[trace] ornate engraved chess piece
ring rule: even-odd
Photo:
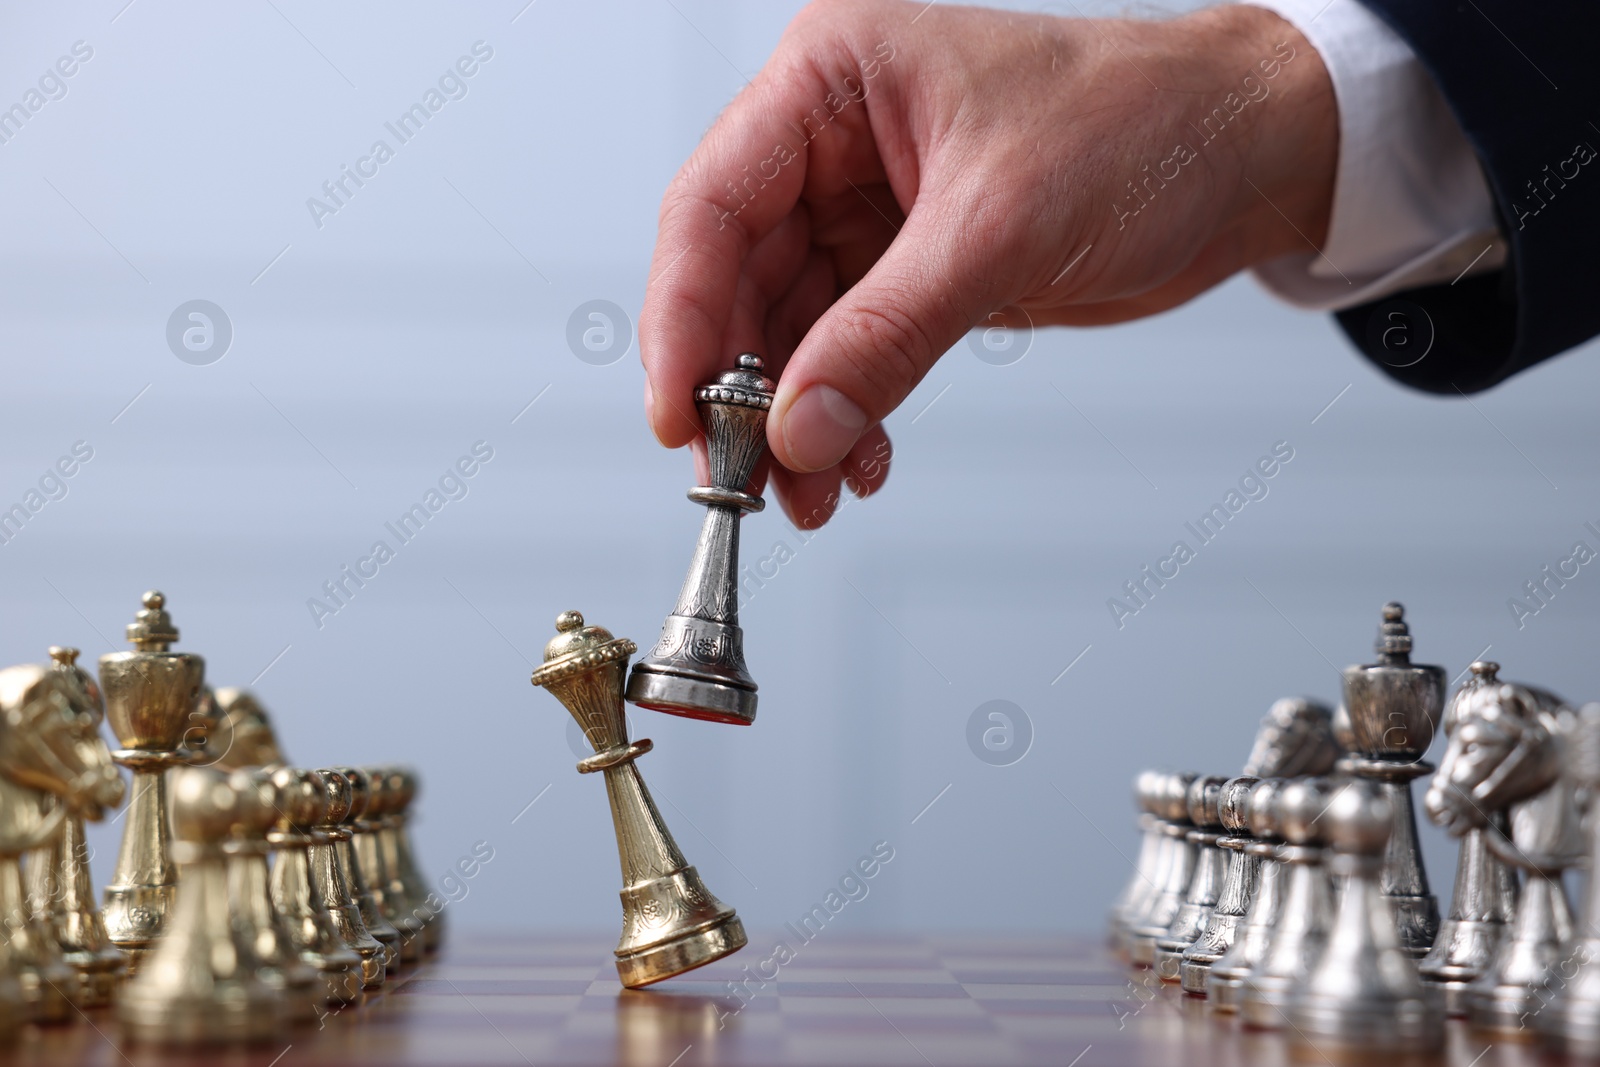
[[[410,901],[412,912],[423,922],[423,946],[426,953],[436,952],[442,942],[445,925],[443,900],[430,890],[416,863],[408,829],[409,812],[419,787],[416,772],[404,767],[391,767],[386,769],[392,798],[391,808],[378,832],[381,848],[394,881],[394,891]]]
[[[1222,788],[1218,803],[1219,820],[1223,831],[1215,843],[1227,856],[1227,864],[1218,898],[1198,938],[1183,952],[1179,969],[1180,982],[1186,994],[1207,996],[1206,979],[1211,966],[1230,949],[1241,926],[1256,888],[1259,858],[1245,850],[1251,842],[1247,819],[1249,796],[1260,779],[1243,776],[1228,781]]]
[[[625,698],[638,706],[690,717],[734,724],[751,724],[756,713],[757,687],[744,664],[742,631],[738,624],[738,563],[739,521],[743,512],[761,511],[765,500],[744,490],[765,447],[765,424],[777,384],[763,375],[761,357],[750,353],[739,355],[736,368],[695,391],[697,408],[705,425],[711,485],[690,489],[688,496],[708,509],[690,567],[673,613],[667,617],[656,646],[633,667]]]
[[[323,898],[318,880],[314,877],[308,850],[313,843],[326,843],[326,833],[316,827],[326,818],[329,803],[326,783],[317,772],[281,766],[272,770],[272,780],[278,791],[276,819],[266,838],[273,851],[270,891],[272,903],[300,957],[320,975],[322,998],[329,1004],[348,1004],[358,999],[361,994],[363,959],[345,944],[331,917],[329,903]],[[381,982],[382,966],[377,968]]]
[[[1434,770],[1421,758],[1431,743],[1443,704],[1445,676],[1441,667],[1411,664],[1412,641],[1401,604],[1392,601],[1383,607],[1383,621],[1376,644],[1377,664],[1347,667],[1344,672],[1344,706],[1340,711],[1354,748],[1339,764],[1340,771],[1380,784],[1387,793],[1395,824],[1389,843],[1382,876],[1383,892],[1394,904],[1402,948],[1416,960],[1429,954],[1439,928],[1438,904],[1430,891],[1421,855],[1409,782]]]
[[[1439,991],[1446,1015],[1464,1016],[1468,1013],[1463,994],[1491,965],[1516,908],[1517,881],[1512,869],[1486,848],[1484,827],[1471,826],[1459,836],[1458,862],[1449,914],[1441,925],[1433,949],[1418,965],[1423,980]],[[1471,665],[1471,674],[1446,707],[1442,725],[1447,738],[1453,741],[1460,716],[1457,709],[1485,686],[1498,686],[1497,664],[1480,660]],[[1453,764],[1448,758],[1433,781],[1448,780]],[[1489,815],[1502,834],[1505,830],[1503,814]],[[1431,816],[1437,803],[1425,800],[1425,808]]]
[[[1246,975],[1238,1002],[1241,1019],[1248,1028],[1275,1030],[1285,1028],[1288,1002],[1322,952],[1332,920],[1332,891],[1324,860],[1321,817],[1334,788],[1326,778],[1293,780],[1268,796],[1276,804],[1276,823],[1286,843],[1277,849],[1277,859],[1282,865],[1278,917],[1256,966]]]
[[[63,960],[77,975],[68,997],[81,1009],[107,1005],[127,968],[126,956],[110,942],[95,896],[89,864],[84,812],[67,806],[59,832],[43,846],[28,855],[26,865],[30,909],[34,918],[48,926],[61,950]],[[91,675],[76,666],[78,649],[56,646],[48,649],[53,662],[49,669],[65,682],[74,716],[76,745],[98,754],[106,747],[99,731],[105,715],[100,689]],[[105,785],[106,806],[115,807],[123,796],[121,775],[109,764],[103,772],[117,780]]]
[[[1167,856],[1155,888],[1143,910],[1130,918],[1127,931],[1128,955],[1132,964],[1149,967],[1154,964],[1157,939],[1163,937],[1184,904],[1188,886],[1195,869],[1198,847],[1186,837],[1193,826],[1189,816],[1188,793],[1198,776],[1185,773],[1162,775],[1158,787],[1159,796],[1156,813],[1161,822],[1161,831],[1168,840]]]
[[[1387,790],[1378,784],[1355,779],[1338,786],[1320,819],[1331,854],[1328,864],[1342,886],[1328,939],[1310,973],[1293,993],[1287,1011],[1291,1041],[1315,1050],[1324,1045],[1392,1055],[1429,1052],[1444,1043],[1443,1017],[1425,991],[1412,958],[1402,949],[1389,900],[1380,887],[1385,848],[1395,825]]]
[[[1281,839],[1278,794],[1287,783],[1282,779],[1261,779],[1252,788],[1245,802],[1245,819],[1249,837],[1243,851],[1259,863],[1255,890],[1249,901],[1248,909],[1227,952],[1213,963],[1205,974],[1205,990],[1213,1010],[1225,1013],[1237,1012],[1245,982],[1262,960],[1270,937],[1279,919],[1283,865],[1277,858]]]
[[[268,817],[257,809],[270,806],[258,788],[240,790],[228,774],[211,768],[181,767],[171,773],[171,815],[176,839],[170,850],[180,869],[181,887],[164,933],[122,995],[118,1009],[125,1031],[136,1040],[177,1044],[256,1041],[281,1036],[286,1020],[283,993],[258,975],[262,963],[235,928],[229,897],[228,854],[223,845],[242,823],[260,823]]]
[[[133,770],[131,796],[119,855],[105,895],[104,919],[111,941],[129,955],[129,973],[135,973],[144,955],[161,935],[173,899],[177,873],[170,856],[166,784],[166,770],[189,761],[189,754],[180,743],[199,698],[204,676],[204,661],[199,655],[168,651],[179,635],[164,607],[164,595],[154,590],[143,595],[143,608],[126,630],[134,650],[105,655],[100,658],[100,680],[107,707],[107,718],[122,747],[112,754],[116,762]]]
[[[1259,724],[1251,752],[1242,770],[1244,776],[1288,778],[1330,774],[1342,752],[1334,734],[1332,709],[1317,701],[1300,696],[1275,700]]]
[[[317,773],[324,785],[326,804],[307,849],[310,878],[315,881],[317,894],[326,906],[326,913],[343,943],[361,958],[361,986],[368,990],[381,988],[384,983],[389,951],[366,927],[359,906],[345,877],[345,864],[339,859],[338,844],[347,843],[351,832],[345,824],[351,816],[353,791],[350,782],[341,771],[321,768]]]
[[[256,976],[282,994],[286,1020],[292,1023],[312,1022],[321,1001],[317,972],[302,959],[285,922],[272,905],[267,857],[270,846],[267,835],[279,818],[283,800],[271,769],[233,770],[227,779],[229,787],[248,799],[222,848],[227,857],[227,882],[232,909],[232,922],[256,963]]]
[[[637,650],[634,642],[596,626],[585,626],[582,614],[569,610],[556,620],[557,636],[546,645],[544,663],[533,671],[531,683],[548,689],[576,719],[596,753],[577,764],[580,774],[603,770],[622,864],[624,928],[615,956],[622,985],[637,989],[729,955],[746,944],[745,930],[735,912],[712,895],[676,845],[648,791],[634,761],[653,747],[648,739],[629,742],[622,690],[629,657]]]
[[[1228,780],[1219,776],[1208,776],[1196,780],[1189,789],[1187,800],[1190,820],[1195,826],[1187,832],[1187,840],[1196,847],[1196,865],[1185,894],[1185,900],[1165,933],[1155,943],[1153,962],[1158,977],[1165,982],[1179,982],[1182,955],[1201,935],[1220,897],[1228,855],[1218,844],[1223,835],[1220,808],[1222,789]]]
[[[0,670],[0,920],[5,926],[0,953],[0,1031],[19,1021],[64,1022],[75,1016],[69,995],[78,989],[78,975],[66,962],[51,923],[30,907],[24,891],[20,857],[50,841],[58,841],[64,824],[73,816],[98,820],[106,807],[120,802],[124,788],[105,744],[93,730],[93,717],[79,708],[84,696],[74,679],[55,669],[28,664]]]
[[[368,803],[365,813],[353,823],[354,836],[352,840],[355,862],[361,871],[367,892],[381,917],[398,932],[400,959],[408,963],[420,960],[424,952],[423,920],[413,910],[402,884],[398,882],[390,868],[387,850],[383,848],[379,837],[395,800],[391,779],[385,768],[360,768],[355,772],[363,775],[368,785]]]
[[[1573,930],[1570,909],[1562,882],[1563,871],[1586,862],[1586,843],[1581,827],[1569,742],[1577,727],[1577,716],[1555,696],[1517,684],[1484,684],[1463,692],[1454,703],[1454,733],[1424,801],[1430,817],[1455,837],[1477,828],[1489,852],[1525,873],[1512,922],[1482,974],[1467,987],[1461,998],[1472,1025],[1508,1036],[1530,1034],[1528,1020],[1544,1006],[1546,982],[1560,963]],[[1502,819],[1510,829],[1509,841],[1499,829]]]
[[[1587,801],[1586,824],[1588,862],[1580,921],[1571,940],[1564,947],[1548,981],[1549,999],[1530,1021],[1550,1046],[1572,1057],[1600,1058],[1600,703],[1590,703],[1581,708],[1573,735],[1571,775],[1574,785],[1583,791]]]

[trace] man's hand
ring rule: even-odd
[[[1021,307],[1036,324],[1096,325],[1170,309],[1254,263],[1321,244],[1326,232],[1337,154],[1337,117],[1331,84],[1318,56],[1290,25],[1265,9],[1228,5],[1170,21],[1090,20],[881,0],[818,0],[796,18],[765,68],[720,117],[667,191],[639,330],[649,422],[662,443],[673,448],[700,438],[691,391],[746,351],[760,352],[780,384],[768,423],[770,478],[792,520],[805,529],[820,526],[836,508],[841,480],[859,496],[874,491],[888,472],[889,444],[880,424],[962,334],[996,311]]]

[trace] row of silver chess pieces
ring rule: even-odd
[[[309,770],[286,765],[264,708],[244,689],[207,689],[201,656],[170,649],[178,637],[160,592],[149,592],[127,634],[134,648],[101,657],[97,678],[78,666],[75,648],[51,648],[51,663],[0,669],[0,944],[0,1040],[12,1040],[30,1024],[64,1024],[113,1005],[125,1036],[137,1040],[181,1044],[263,1040],[360,999],[400,968],[438,947],[444,902],[429,890],[414,861],[406,823],[419,784],[413,771],[395,766]],[[96,906],[83,827],[120,805],[130,795],[116,864],[101,907]],[[112,752],[100,732],[107,720],[120,746]],[[130,769],[133,788],[127,789],[117,765]]]
[[[1336,711],[1303,698],[1278,701],[1264,719],[1243,774],[1232,778],[1146,772],[1135,783],[1143,835],[1137,870],[1111,914],[1112,940],[1131,960],[1252,1029],[1284,1031],[1292,1042],[1320,1052],[1337,1048],[1426,1053],[1442,1046],[1445,1016],[1459,1016],[1489,1036],[1544,1043],[1582,1057],[1600,1057],[1600,826],[1600,702],[1577,708],[1538,687],[1501,682],[1496,664],[1479,661],[1446,705],[1443,670],[1410,662],[1411,639],[1400,604],[1385,604],[1376,663],[1344,670],[1344,702]],[[1430,774],[1423,802],[1428,816],[1460,841],[1452,907],[1441,924],[1418,847],[1411,781]],[[1562,876],[1569,870],[1590,871],[1576,923]],[[1437,769],[1422,760],[1438,723],[1448,741]]]

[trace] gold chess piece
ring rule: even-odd
[[[105,895],[104,921],[111,941],[129,955],[129,974],[136,972],[142,960],[163,933],[178,877],[170,852],[166,776],[168,768],[180,766],[191,758],[180,742],[200,699],[205,663],[199,655],[168,650],[179,635],[164,607],[165,597],[158,591],[143,594],[143,608],[126,630],[134,649],[100,657],[100,683],[106,702],[108,720],[122,747],[112,754],[115,761],[133,771],[132,794],[117,862]]]
[[[85,834],[84,812],[67,807],[58,834],[27,856],[25,867],[30,910],[34,918],[48,927],[60,948],[64,962],[75,971],[76,981],[67,994],[79,1009],[107,1006],[127,968],[126,956],[110,942],[94,893]],[[76,664],[78,649],[56,646],[50,648],[51,670],[65,682],[75,717],[76,745],[96,750],[106,748],[100,732],[104,717],[104,703],[96,680]],[[110,807],[120,804],[123,795],[122,778],[112,765],[108,772],[116,777],[116,785],[105,784]]]
[[[233,921],[258,964],[257,976],[283,994],[288,1022],[296,1023],[313,1021],[320,1003],[317,972],[302,959],[285,924],[272,905],[268,861],[268,833],[279,818],[280,792],[270,769],[232,770],[228,779],[229,786],[242,794],[256,793],[222,847],[226,854],[229,895],[234,907]]]
[[[350,815],[352,802],[351,782],[340,772],[332,769],[322,769],[316,772],[323,782],[326,804],[311,841],[307,846],[310,879],[314,881],[331,923],[344,945],[360,957],[361,986],[364,990],[380,989],[384,983],[388,950],[368,931],[345,879],[344,866],[338,858],[337,844],[348,839],[350,831],[344,824]]]
[[[364,771],[351,767],[338,767],[338,771],[350,785],[351,805],[343,820],[342,835],[334,839],[333,848],[349,893],[369,934],[385,948],[385,970],[394,971],[400,964],[401,933],[383,916],[367,884],[366,871],[357,859],[354,843],[371,798],[370,781]]]
[[[396,798],[388,768],[358,768],[368,782],[369,796],[366,812],[353,824],[354,836],[352,842],[356,864],[360,868],[368,892],[383,919],[398,931],[401,962],[411,963],[420,960],[424,953],[424,922],[414,909],[401,883],[394,875],[388,855],[380,837]]]
[[[734,910],[715,898],[685,859],[668,830],[633,761],[653,747],[648,739],[628,742],[623,693],[629,659],[638,646],[598,626],[585,626],[581,613],[568,610],[556,619],[557,636],[547,644],[543,664],[532,672],[532,684],[548,689],[576,719],[596,753],[577,764],[580,774],[603,770],[622,864],[624,928],[615,956],[623,986],[637,989],[727,956],[747,944],[745,931]]]
[[[389,788],[393,798],[390,812],[379,831],[380,843],[397,886],[411,902],[412,910],[423,922],[423,945],[425,953],[435,953],[442,942],[445,924],[442,899],[431,892],[416,863],[408,829],[410,809],[419,787],[418,775],[408,767],[390,767],[388,771],[390,782]]]
[[[220,688],[213,695],[218,717],[215,734],[219,740],[219,753],[215,755],[215,765],[222,769],[239,769],[276,766],[286,763],[266,709],[254,694],[243,688]]]
[[[360,998],[363,959],[346,945],[335,926],[312,869],[308,848],[313,842],[326,843],[326,834],[316,827],[326,817],[328,805],[327,785],[317,772],[281,766],[270,771],[278,793],[276,819],[266,838],[273,851],[270,893],[272,903],[301,959],[320,975],[323,1001],[334,1004],[348,1004]]]
[[[78,709],[80,695],[70,678],[48,667],[25,665],[0,670],[0,920],[6,927],[0,956],[0,1031],[19,1021],[64,1022],[75,1015],[68,994],[77,988],[77,974],[67,965],[50,924],[29,907],[23,883],[21,856],[57,839],[70,814],[95,819],[121,799],[123,785],[104,743],[92,730],[93,720]]]
[[[181,887],[159,943],[154,946],[121,997],[119,1008],[124,1030],[136,1040],[180,1044],[259,1041],[279,1036],[287,1020],[283,993],[260,976],[261,962],[237,929],[230,901],[228,840],[243,826],[260,824],[271,810],[271,796],[241,780],[209,767],[182,767],[172,770],[170,810],[176,840],[169,849],[180,870]]]

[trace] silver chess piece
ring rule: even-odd
[[[1464,693],[1453,703],[1454,733],[1424,801],[1430,816],[1455,837],[1477,828],[1488,851],[1525,873],[1512,921],[1486,969],[1461,995],[1469,1020],[1477,1027],[1509,1035],[1527,1032],[1527,1019],[1543,1006],[1543,988],[1571,936],[1572,921],[1561,875],[1586,859],[1568,740],[1577,729],[1577,716],[1555,696],[1516,684],[1483,684]],[[1510,840],[1499,829],[1501,818],[1510,828]]]
[[[1484,840],[1487,828],[1471,825],[1459,838],[1458,862],[1449,914],[1440,927],[1433,949],[1418,965],[1423,980],[1439,992],[1447,1016],[1465,1016],[1468,1012],[1463,994],[1491,965],[1516,908],[1517,882],[1513,869],[1488,850]],[[1442,726],[1448,739],[1454,739],[1459,717],[1456,710],[1484,686],[1498,686],[1497,664],[1480,660],[1470,665],[1470,675],[1446,706]],[[1487,816],[1501,834],[1506,830],[1502,813]],[[1454,767],[1447,758],[1434,782],[1449,778],[1444,767]],[[1432,818],[1433,806],[1425,799],[1425,807]]]
[[[1147,904],[1150,897],[1157,889],[1162,865],[1167,859],[1166,844],[1170,839],[1163,833],[1161,821],[1156,814],[1160,801],[1161,772],[1146,770],[1137,775],[1134,785],[1134,796],[1141,833],[1141,844],[1133,874],[1110,912],[1108,925],[1112,947],[1125,948],[1128,924]]]
[[[1393,903],[1402,948],[1416,960],[1431,951],[1439,926],[1438,904],[1429,889],[1417,835],[1410,782],[1434,770],[1421,758],[1431,743],[1443,705],[1445,677],[1441,667],[1411,664],[1412,640],[1401,603],[1384,604],[1375,664],[1347,667],[1343,673],[1344,703],[1340,713],[1353,750],[1339,762],[1339,771],[1380,784],[1386,794],[1395,823],[1384,861],[1383,892]]]
[[[1221,837],[1220,798],[1227,779],[1218,776],[1198,778],[1190,787],[1187,800],[1190,819],[1194,826],[1185,836],[1196,848],[1195,869],[1186,889],[1184,902],[1163,936],[1156,940],[1153,961],[1157,976],[1164,982],[1179,982],[1182,955],[1201,935],[1220,897],[1227,861],[1227,853],[1217,845]]]
[[[1273,703],[1259,725],[1250,755],[1242,771],[1243,775],[1261,778],[1290,778],[1325,775],[1331,772],[1342,752],[1333,730],[1333,712],[1328,706],[1308,698],[1281,698]]]
[[[1600,703],[1589,703],[1579,711],[1572,746],[1572,775],[1574,784],[1584,792],[1587,802],[1586,825],[1588,860],[1580,923],[1570,941],[1563,947],[1547,984],[1547,1001],[1530,1021],[1549,1046],[1576,1058],[1600,1059]]]
[[[1227,951],[1205,971],[1204,990],[1214,1012],[1237,1013],[1245,981],[1262,959],[1270,937],[1279,919],[1283,865],[1277,857],[1281,836],[1278,794],[1287,783],[1283,778],[1260,779],[1251,788],[1244,804],[1246,827],[1249,836],[1242,851],[1258,863],[1254,892],[1249,898],[1248,909]]]
[[[1185,993],[1206,997],[1206,979],[1211,966],[1230,949],[1241,926],[1256,888],[1259,858],[1245,850],[1251,842],[1247,819],[1249,797],[1259,778],[1243,776],[1229,780],[1222,788],[1218,804],[1219,819],[1223,832],[1215,843],[1227,856],[1227,864],[1218,898],[1199,937],[1182,953],[1179,969],[1180,982]]]
[[[761,357],[747,352],[737,357],[737,367],[695,391],[696,406],[705,425],[711,485],[690,489],[689,497],[707,509],[698,543],[675,608],[666,619],[655,647],[632,667],[625,699],[642,707],[705,720],[737,724],[751,724],[756,713],[757,687],[744,662],[742,631],[738,624],[738,546],[741,514],[762,510],[765,500],[744,490],[766,445],[765,424],[777,384],[763,375]]]
[[[1197,778],[1193,773],[1161,775],[1157,813],[1163,835],[1169,839],[1168,855],[1156,887],[1143,910],[1131,918],[1127,932],[1129,960],[1136,965],[1153,966],[1156,940],[1163,936],[1183,905],[1197,856],[1197,846],[1186,838],[1193,825],[1189,819],[1188,790]]]
[[[1332,920],[1332,888],[1324,863],[1322,815],[1335,787],[1325,778],[1293,780],[1267,797],[1276,809],[1276,823],[1286,843],[1278,847],[1276,858],[1283,866],[1280,876],[1281,903],[1258,962],[1244,978],[1237,1002],[1243,1024],[1254,1029],[1281,1030],[1287,1025],[1286,1009],[1290,999],[1322,952]]]
[[[1390,902],[1381,889],[1385,850],[1395,825],[1388,791],[1380,785],[1356,779],[1339,784],[1320,818],[1331,856],[1327,863],[1342,885],[1337,910],[1325,945],[1304,981],[1294,992],[1286,1009],[1292,1042],[1315,1049],[1327,1046],[1388,1054],[1425,1053],[1444,1044],[1443,1016],[1424,989],[1414,963],[1401,944]]]

